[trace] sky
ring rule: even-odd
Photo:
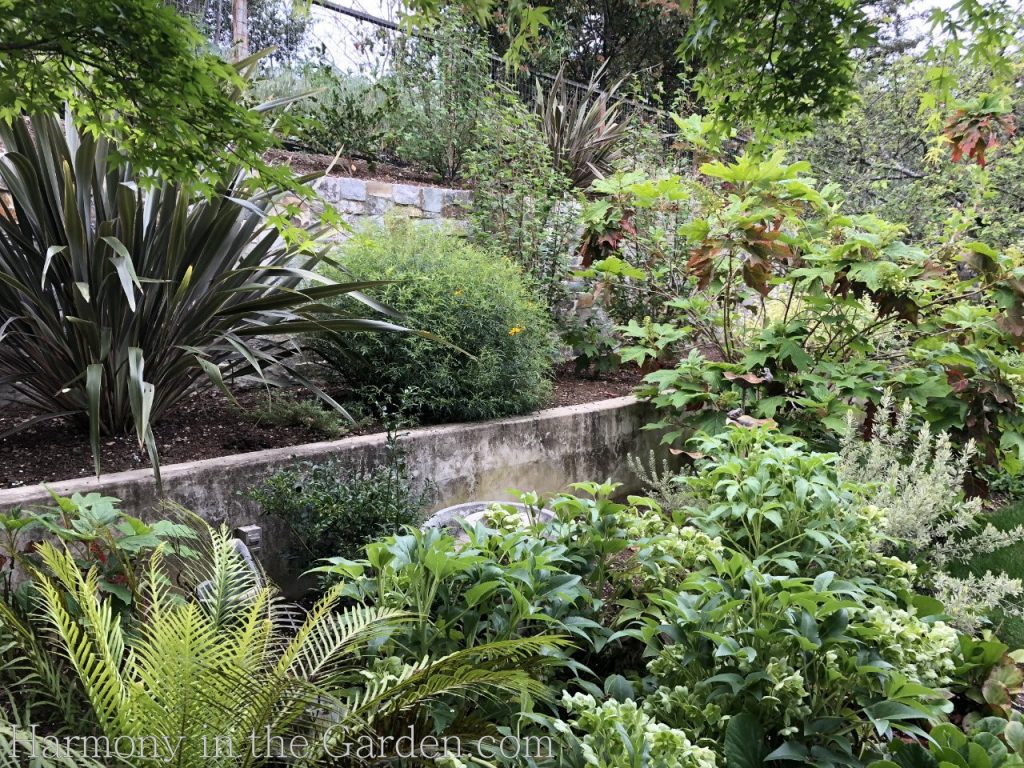
[[[373,58],[358,49],[358,40],[373,30],[378,29],[374,25],[363,23],[346,15],[330,11],[314,4],[311,8],[312,26],[310,36],[316,44],[323,44],[329,57],[338,68],[347,71],[357,71],[373,64]],[[392,21],[398,21],[400,3],[395,0],[334,0],[340,5],[380,18]]]

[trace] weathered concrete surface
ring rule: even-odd
[[[635,481],[626,465],[629,453],[646,453],[657,445],[657,434],[640,430],[650,418],[649,407],[629,396],[587,404],[551,409],[520,417],[484,422],[438,426],[409,431],[401,438],[414,479],[430,482],[436,489],[430,511],[473,500],[487,499],[512,500],[514,490],[561,491],[574,481],[615,479],[630,484]],[[166,498],[192,510],[213,524],[225,523],[232,527],[254,523],[264,526],[264,549],[259,557],[273,577],[285,579],[285,566],[280,556],[288,540],[287,526],[273,524],[243,492],[276,470],[299,460],[315,461],[333,459],[348,467],[380,465],[386,458],[386,434],[375,434],[285,448],[260,451],[161,467]],[[138,470],[49,484],[59,494],[98,492],[122,499],[125,511],[144,518],[160,515],[161,499],[150,470]],[[47,505],[52,501],[44,488],[0,489],[0,510],[16,506]]]

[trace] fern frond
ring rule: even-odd
[[[216,627],[224,627],[235,621],[239,615],[247,610],[249,601],[256,592],[266,588],[262,575],[253,571],[235,547],[232,536],[225,526],[218,529],[208,528],[209,540],[208,557],[201,560],[205,565],[190,565],[187,570],[195,572],[199,581],[204,583],[205,591],[202,602]]]
[[[373,682],[349,701],[349,716],[371,723],[399,711],[408,711],[443,697],[470,700],[478,698],[495,699],[509,695],[526,695],[541,699],[549,698],[548,688],[525,668],[562,664],[558,658],[541,655],[550,649],[572,645],[565,638],[557,636],[541,636],[495,642],[460,651],[436,660],[424,659],[409,668],[397,679]]]
[[[356,607],[341,613],[326,612],[318,605],[313,610],[281,658],[277,668],[277,673],[313,682],[324,677],[343,659],[376,640],[388,637],[402,624],[415,620],[415,615],[398,610],[384,608]]]
[[[44,560],[83,613],[81,622],[70,615],[64,603],[64,594],[48,576],[36,573],[42,616],[53,629],[63,651],[77,671],[91,705],[102,726],[112,727],[125,716],[126,692],[120,668],[124,650],[124,643],[120,623],[113,615],[109,602],[100,598],[98,578],[94,570],[84,577],[77,568],[70,553],[44,544],[40,549]]]

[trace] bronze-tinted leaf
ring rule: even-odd
[[[729,371],[725,371],[722,377],[729,381],[743,382],[750,385],[755,385],[760,384],[768,379],[757,375],[751,372],[739,374]],[[743,386],[742,382],[739,386]]]

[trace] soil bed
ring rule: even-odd
[[[235,393],[242,410],[235,406],[219,391],[206,389],[186,398],[156,425],[155,433],[162,465],[333,439],[310,427],[272,425],[259,422],[258,412],[266,402],[266,391],[260,387]],[[93,468],[87,433],[66,418],[42,423],[0,441],[0,489],[92,476]],[[554,393],[549,407],[572,405],[622,396],[630,393],[642,376],[635,367],[611,373],[599,379],[580,378],[568,368],[559,371],[554,383]],[[148,458],[133,436],[103,436],[101,443],[101,461],[103,474],[149,466]],[[34,415],[26,407],[11,404],[0,406],[0,434]],[[346,436],[381,431],[380,423],[367,420],[350,429]],[[343,404],[345,393],[331,392]]]
[[[330,176],[350,177],[377,181],[402,183],[417,186],[425,185],[459,189],[464,189],[470,186],[461,180],[444,181],[436,174],[411,166],[403,166],[382,162],[369,162],[363,159],[342,157],[335,162],[334,156],[302,151],[278,149],[267,152],[264,159],[275,165],[287,165],[297,174],[322,173],[330,168]]]

